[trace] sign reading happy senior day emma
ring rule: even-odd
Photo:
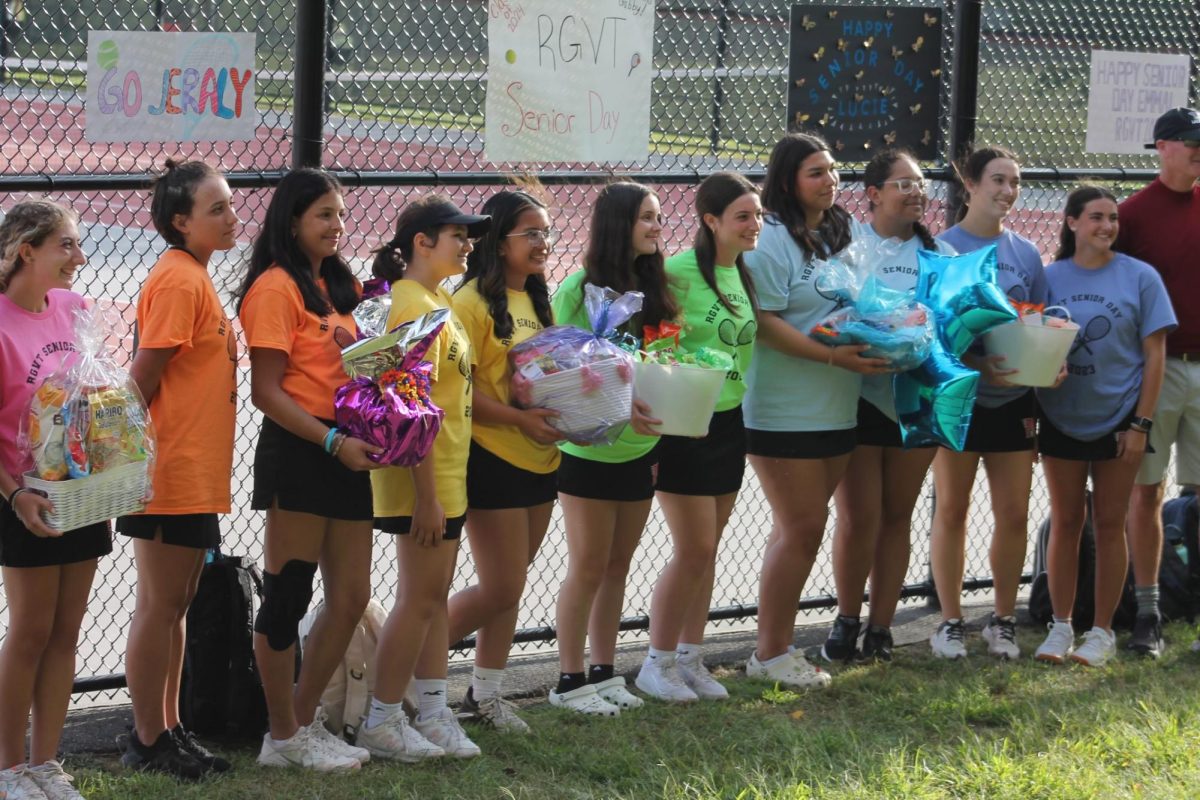
[[[791,23],[787,125],[789,131],[810,130],[820,133],[845,161],[868,161],[876,149],[892,145],[907,147],[923,160],[936,157],[942,75],[942,15],[941,8],[854,6],[794,5],[791,11]]]
[[[485,154],[494,162],[612,162],[641,160],[648,156],[655,7],[653,0],[488,0],[488,76],[485,109]]]
[[[1093,50],[1091,56],[1087,126],[1085,150],[1092,153],[1146,154],[1145,144],[1153,142],[1153,123],[1163,113],[1171,108],[1187,106],[1190,75],[1190,59],[1188,55]]]
[[[253,140],[257,119],[254,91],[255,33],[195,33],[90,31],[88,37],[88,62],[85,139],[92,142],[154,141],[160,142]]]

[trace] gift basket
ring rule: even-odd
[[[76,310],[75,327],[77,350],[39,387],[22,422],[18,444],[31,458],[34,469],[24,475],[23,486],[48,498],[54,508],[43,516],[46,524],[60,531],[68,531],[143,510],[148,499],[154,452],[154,438],[146,405],[135,383],[105,347],[107,331],[114,328],[94,305]]]
[[[438,309],[384,333],[391,300],[386,290],[382,293],[361,302],[353,313],[363,338],[343,348],[342,359],[350,381],[335,392],[335,420],[341,432],[382,449],[383,453],[367,455],[373,462],[392,466],[412,466],[421,462],[431,450],[445,413],[431,400],[431,363],[423,359],[444,326],[450,322],[450,309]]]
[[[674,323],[663,322],[656,326],[645,326],[641,361],[635,362],[634,381],[634,396],[650,405],[652,415],[662,421],[657,428],[662,434],[697,437],[706,435],[727,374],[733,367],[733,358],[725,351],[704,347],[689,352],[682,349],[678,341],[680,326]]]
[[[1053,385],[1079,332],[1079,325],[1071,321],[1067,309],[1061,306],[1053,306],[1045,309],[1039,304],[1012,302],[1018,314],[1018,320],[993,328],[983,336],[985,349],[989,355],[1003,355],[1004,361],[999,365],[1005,369],[1016,369],[1015,373],[1004,377],[1009,382],[1023,386],[1044,387]],[[1055,310],[1068,314],[1066,320],[1048,313]]]
[[[631,418],[633,358],[640,342],[617,329],[640,310],[643,296],[639,291],[622,294],[587,283],[584,287],[584,304],[592,332],[572,326],[558,325],[547,328],[509,350],[514,403],[522,408],[548,408],[558,413],[547,422],[569,440],[597,444],[612,443]]]
[[[935,332],[933,319],[928,308],[913,299],[911,293],[894,290],[882,284],[875,274],[875,267],[898,253],[900,242],[894,239],[884,240],[873,245],[861,238],[829,261],[816,261],[815,287],[820,295],[838,301],[839,307],[811,329],[810,336],[829,346],[850,345],[869,345],[861,354],[864,358],[883,358],[895,371],[907,371],[920,365],[929,355]]]

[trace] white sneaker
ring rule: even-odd
[[[938,627],[935,633],[930,639],[932,653],[935,657],[943,659],[964,659],[968,656],[965,644],[965,625],[961,619],[944,620]]]
[[[636,687],[649,696],[668,702],[679,703],[693,702],[699,699],[697,694],[685,684],[676,664],[676,657],[672,654],[655,660],[647,656],[635,680]]]
[[[598,694],[595,685],[587,684],[576,689],[561,693],[551,690],[549,694],[549,701],[552,706],[562,708],[589,715],[615,717],[620,714],[620,708],[610,703]]]
[[[54,760],[50,760],[35,767],[27,767],[26,773],[42,792],[48,800],[86,800],[73,786],[73,777],[65,772],[60,762]]]
[[[349,743],[340,735],[330,731],[327,722],[327,715],[322,706],[318,706],[312,722],[310,726],[318,737],[322,739],[325,745],[334,752],[358,760],[360,764],[367,764],[370,759],[369,751],[361,747],[357,747]]]
[[[47,796],[35,781],[30,777],[28,769],[24,763],[8,769],[0,770],[0,798],[7,800],[47,800]]]
[[[357,759],[341,755],[334,751],[316,733],[311,726],[301,726],[291,738],[277,744],[272,738],[269,732],[264,735],[262,748],[258,757],[258,763],[263,766],[280,767],[296,766],[321,772],[337,772],[361,769],[361,764]]]
[[[467,735],[459,723],[455,714],[447,707],[443,707],[438,713],[428,718],[423,718],[419,715],[412,725],[417,732],[430,742],[442,748],[447,756],[458,758],[471,758],[481,755],[481,750]]]
[[[1097,667],[1102,666],[1110,660],[1116,651],[1116,644],[1115,635],[1098,627],[1094,627],[1084,634],[1084,641],[1071,657],[1076,662],[1088,666]]]
[[[644,700],[628,691],[626,687],[625,679],[619,675],[594,685],[599,696],[608,702],[622,710],[630,710],[644,706]]]
[[[792,651],[789,658],[782,659],[768,667],[759,660],[756,653],[752,654],[745,668],[747,677],[767,679],[794,688],[810,689],[827,688],[832,680],[830,674],[811,664],[801,652]]]
[[[1074,649],[1074,630],[1069,622],[1052,622],[1048,626],[1049,632],[1046,638],[1035,652],[1035,660],[1058,664],[1062,664]]]
[[[982,632],[982,638],[987,643],[989,655],[1000,659],[1016,660],[1020,655],[1020,648],[1016,641],[1015,625],[1016,621],[1014,616],[999,617],[993,614]]]
[[[365,723],[359,728],[356,738],[357,745],[376,757],[408,763],[414,763],[427,759],[440,757],[445,755],[443,748],[429,741],[419,733],[413,729],[404,710],[400,709],[374,728],[368,728]]]
[[[676,667],[685,684],[702,700],[723,700],[729,697],[728,692],[724,686],[713,677],[701,658],[698,654],[690,658],[676,658]]]

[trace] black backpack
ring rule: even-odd
[[[248,558],[217,554],[203,569],[195,598],[188,611],[184,669],[181,686],[180,713],[182,724],[189,731],[203,736],[235,739],[261,736],[268,726],[265,699],[253,652],[253,619],[262,595],[262,578],[257,566]]]
[[[1194,620],[1200,596],[1200,542],[1197,537],[1200,526],[1200,513],[1195,492],[1187,490],[1178,497],[1163,503],[1162,516],[1164,536],[1159,577],[1159,609],[1164,620]],[[1131,586],[1133,581],[1132,571],[1129,580]]]

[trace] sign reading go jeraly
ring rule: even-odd
[[[485,111],[485,154],[494,162],[599,162],[642,161],[648,154],[655,6],[653,0],[488,0],[488,78]]]
[[[88,60],[85,139],[94,142],[156,141],[161,142],[253,140],[257,119],[254,96],[255,33],[193,33],[89,31],[88,38]]]
[[[943,35],[941,8],[911,7],[794,5],[791,14],[791,26],[787,123],[789,130],[814,130],[823,135],[843,161],[868,161],[877,149],[893,145],[907,147],[923,160],[936,157],[942,75],[941,51]]]

